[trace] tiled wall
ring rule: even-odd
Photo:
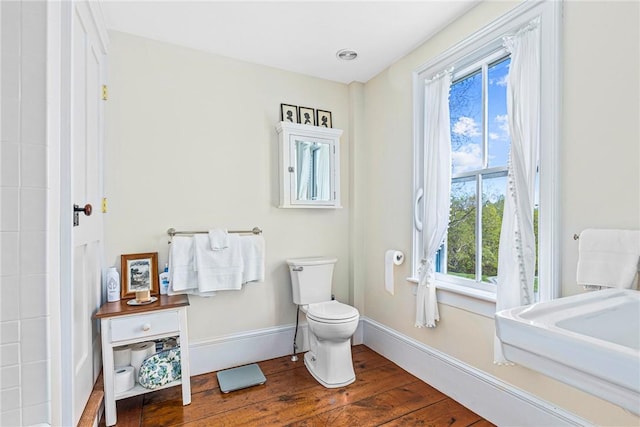
[[[41,1],[1,1],[1,110],[0,133],[1,140],[0,161],[0,401],[0,426],[29,425],[48,422],[50,409],[48,362],[48,311],[46,258],[47,156],[45,111],[46,79],[46,4]]]

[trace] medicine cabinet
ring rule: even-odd
[[[283,122],[279,122],[276,127],[279,137],[279,156],[280,208],[340,208],[340,164],[339,160],[340,146],[340,137],[343,130]]]

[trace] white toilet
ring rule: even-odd
[[[319,383],[328,388],[336,388],[345,386],[355,381],[355,374],[352,361],[350,340],[358,325],[359,313],[356,308],[331,299],[331,286],[333,269],[337,258],[326,258],[316,257],[292,259],[287,260],[292,280],[293,300],[302,310],[306,314],[309,330],[309,350],[304,357],[305,366],[312,375]]]

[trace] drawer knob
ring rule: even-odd
[[[152,328],[151,327],[150,323],[146,323],[142,326],[142,330],[144,331],[148,331]]]

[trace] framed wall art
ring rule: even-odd
[[[331,112],[317,109],[317,126],[321,127],[332,128],[332,119]]]
[[[315,118],[315,111],[313,108],[301,107],[303,106],[299,107],[299,123],[314,126],[316,125]]]
[[[298,107],[293,105],[285,104],[281,104],[281,121],[285,122],[294,123],[298,123]]]
[[[121,295],[123,299],[136,297],[136,292],[149,290],[151,294],[158,294],[158,252],[151,253],[131,254],[121,255],[122,286]]]

